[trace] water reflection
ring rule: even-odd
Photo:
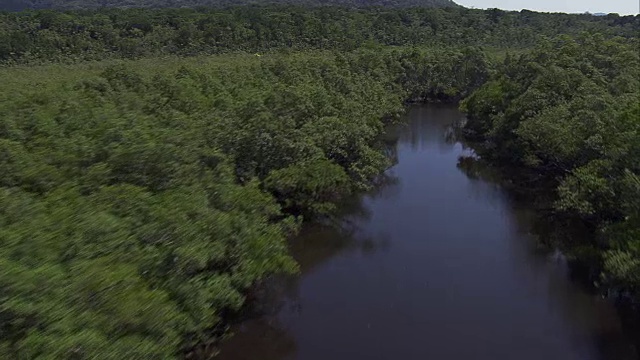
[[[389,172],[385,184],[372,193],[349,201],[337,223],[309,225],[291,245],[292,253],[301,266],[303,276],[283,279],[269,287],[271,293],[264,302],[269,308],[261,318],[246,322],[235,328],[236,336],[224,345],[220,359],[337,359],[506,359],[619,360],[636,358],[620,327],[620,321],[610,304],[571,281],[564,258],[551,247],[540,247],[538,240],[554,234],[528,202],[511,195],[464,145],[455,140],[455,124],[463,119],[457,109],[445,107],[416,107],[409,112],[407,124],[390,131],[400,140],[392,153],[397,157],[397,163]]]
[[[366,236],[362,226],[371,220],[372,214],[371,208],[367,206],[367,201],[393,196],[399,185],[398,179],[390,174],[385,174],[379,180],[375,189],[363,196],[361,195],[346,200],[336,218],[327,220],[323,223],[314,223],[305,225],[298,236],[290,242],[290,253],[300,265],[300,270],[303,277],[295,276],[280,277],[269,279],[256,302],[258,317],[241,322],[232,328],[232,336],[224,343],[223,350],[214,358],[221,360],[283,360],[296,358],[296,342],[289,327],[281,320],[293,318],[300,314],[304,306],[300,296],[300,283],[305,274],[311,273],[325,262],[341,254],[355,254],[365,256],[387,249],[389,245],[389,237],[379,233],[376,237]]]
[[[525,196],[518,196],[517,192],[505,192],[499,182],[500,174],[473,154],[466,154],[459,157],[457,165],[472,181],[475,195],[490,199],[502,194],[510,214],[516,219],[513,223],[515,232],[520,235],[522,241],[511,244],[519,260],[529,264],[534,271],[527,268],[514,268],[520,270],[518,277],[536,276],[545,275],[545,277],[531,279],[531,283],[544,283],[548,294],[547,305],[550,311],[567,318],[567,322],[574,325],[569,329],[571,341],[578,349],[584,342],[587,337],[597,350],[599,359],[636,359],[637,352],[632,344],[632,340],[626,336],[618,315],[612,304],[600,297],[589,287],[579,281],[585,279],[583,274],[575,275],[571,265],[558,246],[571,244],[573,238],[583,240],[591,233],[587,229],[565,219],[556,219],[533,209],[531,203],[535,201]],[[535,269],[550,269],[550,271],[535,271]]]
[[[259,359],[268,360],[272,360],[291,359],[296,352],[296,343],[294,339],[282,325],[277,318],[266,317],[250,320],[235,328],[234,334],[224,345],[223,352],[214,359],[253,360]]]
[[[327,260],[333,258],[339,254],[356,254],[366,256],[385,249],[389,247],[389,242],[388,235],[380,234],[375,237],[365,235],[361,228],[357,218],[349,217],[342,226],[317,224],[310,225],[305,228],[297,239],[291,242],[291,251],[293,256],[300,265],[302,274],[308,273],[312,271]]]

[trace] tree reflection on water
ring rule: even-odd
[[[227,360],[247,360],[251,359],[278,360],[293,358],[296,352],[296,342],[281,319],[299,314],[302,308],[299,292],[301,279],[328,260],[342,254],[356,252],[365,255],[370,255],[388,247],[388,239],[383,235],[377,234],[375,238],[362,232],[361,225],[370,220],[371,216],[370,208],[366,206],[366,201],[392,195],[399,180],[388,172],[379,178],[374,189],[368,193],[355,195],[345,200],[336,216],[319,222],[305,224],[299,234],[289,242],[291,254],[300,266],[300,276],[281,276],[273,277],[264,282],[252,295],[251,313],[231,329],[232,335],[223,345],[224,351],[217,355],[214,359]],[[213,350],[199,355],[196,359],[208,359],[214,355]],[[247,349],[246,344],[251,344],[251,349]]]

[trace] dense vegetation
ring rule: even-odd
[[[285,55],[231,55],[211,58],[177,59],[8,69],[1,73],[0,130],[0,249],[2,300],[2,338],[0,353],[8,358],[162,358],[207,339],[229,312],[239,310],[251,285],[272,273],[296,270],[284,246],[285,237],[297,228],[297,220],[287,214],[319,215],[330,212],[336,199],[355,189],[365,189],[389,163],[375,143],[385,117],[399,113],[411,87],[411,96],[456,97],[488,76],[483,55],[474,49],[440,54],[374,49],[345,54],[313,52]],[[432,82],[412,85],[414,74],[434,75]]]
[[[594,264],[595,280],[605,291],[640,305],[640,58],[637,41],[607,40],[600,36],[572,38],[565,37],[541,43],[533,52],[514,57],[508,57],[494,77],[464,102],[463,106],[469,113],[471,120],[467,126],[473,135],[485,142],[483,156],[525,170],[527,186],[537,183],[556,185],[557,200],[554,206],[558,213],[578,217],[599,230],[593,242],[585,238],[566,249],[576,259]]]
[[[578,35],[583,32],[598,33],[606,37],[616,36],[633,37],[640,31],[640,17],[610,15],[598,18],[590,15],[542,14],[528,11],[508,12],[497,10],[484,11],[461,8],[423,9],[357,9],[325,7],[311,9],[300,7],[239,7],[230,9],[163,9],[100,10],[95,12],[67,13],[46,11],[0,14],[0,63],[69,62],[110,58],[134,58],[146,56],[213,54],[234,51],[261,52],[276,49],[336,49],[350,51],[370,43],[394,46],[427,46],[435,48],[484,45],[496,48],[528,48],[536,44],[541,36],[554,37],[560,34]]]
[[[270,4],[314,6],[383,7],[447,7],[458,6],[451,0],[259,0],[143,0],[5,0],[6,3],[0,4],[0,10],[18,11],[29,9],[51,9],[70,10],[103,8],[107,7],[128,8],[170,8],[215,7],[222,7],[255,4],[265,5]]]
[[[253,285],[272,274],[297,271],[284,243],[304,218],[330,215],[337,201],[350,192],[369,188],[389,163],[378,140],[386,121],[396,118],[405,100],[464,101],[471,118],[469,130],[485,143],[485,157],[526,168],[558,185],[557,211],[582,217],[602,229],[597,243],[585,242],[579,255],[597,259],[603,273],[601,285],[630,297],[637,296],[640,276],[639,226],[640,182],[637,33],[640,28],[640,17],[574,15],[453,8],[367,9],[288,6],[246,7],[223,9],[110,9],[77,12],[33,11],[0,14],[0,264],[0,356],[11,358],[171,358],[224,331],[227,318],[242,308]],[[146,6],[145,1],[101,1],[84,5]],[[79,1],[30,2],[32,6],[76,7]]]

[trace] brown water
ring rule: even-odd
[[[459,156],[469,153],[462,144],[450,138],[450,126],[463,117],[452,107],[415,106],[407,114],[408,125],[398,130],[397,165],[390,169],[388,183],[351,205],[341,224],[308,226],[292,244],[292,252],[303,268],[301,277],[273,283],[266,304],[267,315],[241,324],[234,329],[236,335],[223,345],[220,360],[271,360],[292,359],[311,360],[418,359],[611,360],[636,358],[629,341],[624,335],[616,311],[599,296],[588,293],[569,279],[563,256],[538,249],[536,236],[532,232],[532,212],[524,205],[516,204],[499,184],[463,172],[457,164]]]

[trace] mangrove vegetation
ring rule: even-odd
[[[64,10],[30,10],[0,14],[0,357],[38,359],[161,359],[181,356],[199,344],[219,339],[256,284],[273,275],[298,271],[287,250],[286,241],[306,219],[330,216],[344,196],[371,188],[390,163],[380,137],[385,125],[398,119],[406,101],[460,102],[470,118],[466,133],[480,144],[479,151],[485,159],[523,169],[533,180],[553,184],[547,191],[555,196],[554,212],[592,224],[595,236],[567,249],[569,254],[589,262],[600,292],[637,304],[640,300],[640,98],[638,40],[640,16],[550,14],[467,9],[441,1],[393,3],[391,7],[360,8],[359,1],[341,2],[336,6],[307,7],[310,3],[188,9],[94,8],[125,3],[116,1],[88,2],[87,10],[77,10],[79,1],[12,1],[4,10],[51,7]],[[186,5],[232,5],[225,2],[190,2]],[[149,1],[132,2],[145,8]]]

